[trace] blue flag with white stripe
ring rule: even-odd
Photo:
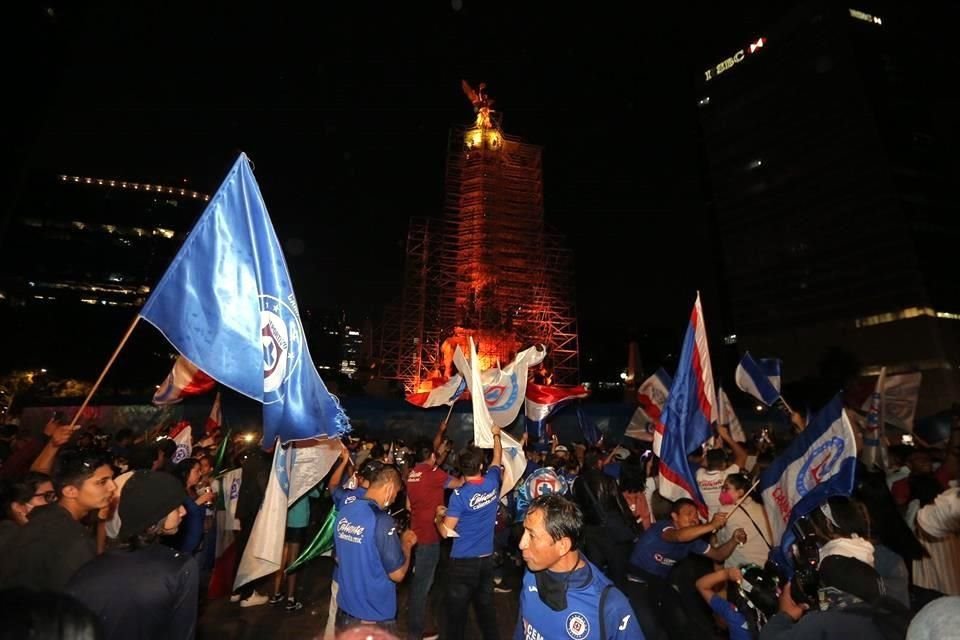
[[[326,436],[336,437],[349,429],[349,422],[338,402],[325,387],[310,356],[293,287],[280,245],[246,155],[241,154],[139,314],[156,327],[184,357],[222,384],[263,404],[263,446],[271,446],[278,436],[282,442]]]
[[[743,356],[736,370],[735,381],[739,388],[767,406],[773,406],[781,397],[781,361],[777,359],[765,359],[755,360],[747,351]]]
[[[796,520],[808,514],[832,496],[849,496],[854,489],[857,451],[855,437],[850,423],[843,409],[841,394],[837,394],[823,409],[812,418],[807,426],[790,444],[787,448],[761,475],[759,487],[774,537],[781,544],[772,551],[773,559],[785,569],[790,570],[789,556],[790,548],[795,540],[792,527]]]

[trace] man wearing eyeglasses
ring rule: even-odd
[[[0,560],[0,588],[22,587],[37,590],[61,591],[76,570],[97,555],[95,541],[88,528],[81,521],[91,512],[97,511],[107,506],[116,488],[111,467],[102,453],[93,451],[64,450],[58,454],[53,467],[53,485],[57,499],[55,503],[36,508],[31,512],[29,520],[16,534]]]

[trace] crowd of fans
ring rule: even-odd
[[[516,487],[504,486],[501,438],[495,427],[493,450],[455,446],[442,423],[432,441],[384,443],[352,435],[341,440],[339,457],[324,481],[288,509],[283,566],[299,556],[315,523],[335,508],[334,565],[326,624],[316,637],[463,638],[473,624],[485,640],[499,638],[503,614],[495,595],[518,599],[514,638],[718,638],[776,640],[799,638],[948,638],[960,635],[960,416],[955,416],[949,440],[934,448],[890,446],[887,469],[859,467],[854,494],[830,499],[798,523],[788,567],[770,562],[771,550],[778,547],[753,481],[776,458],[776,445],[767,434],[739,443],[722,424],[712,447],[690,456],[707,515],[691,500],[666,501],[658,493],[658,462],[647,443],[523,442],[528,465]],[[73,430],[57,415],[34,437],[11,423],[0,431],[0,478],[3,482],[0,529],[0,585],[5,637],[64,637],[66,628],[85,638],[192,638],[209,597],[217,511],[227,508],[214,478],[231,468],[242,468],[235,506],[239,560],[260,509],[271,472],[271,454],[237,439],[222,446],[220,433],[206,434],[185,458],[172,439],[122,429],[112,433],[92,425]],[[229,597],[241,607],[274,606],[294,614],[304,607],[296,573],[279,572],[242,586]],[[398,597],[405,601],[403,620],[398,620]],[[443,584],[442,593],[431,599],[435,584]],[[431,612],[431,600],[444,604]]]

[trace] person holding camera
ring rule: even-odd
[[[900,603],[884,594],[883,581],[874,569],[864,562],[848,556],[830,555],[823,558],[818,568],[803,568],[795,573],[790,583],[782,590],[779,600],[779,612],[770,619],[760,632],[760,640],[791,640],[805,638],[817,638],[823,640],[845,640],[853,637],[859,640],[880,640],[905,637],[910,618],[909,611]]]

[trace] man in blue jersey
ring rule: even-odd
[[[385,465],[371,477],[369,486],[362,498],[345,502],[338,515],[334,540],[339,565],[336,626],[338,631],[363,623],[372,623],[396,632],[396,584],[402,581],[408,570],[412,548],[416,543],[416,536],[412,530],[400,534],[393,518],[385,510],[395,499],[403,485],[399,471],[393,465]]]
[[[613,640],[643,640],[644,636],[626,596],[594,565],[579,550],[583,528],[583,516],[578,506],[562,496],[550,494],[533,499],[524,521],[524,532],[519,546],[527,566],[521,590],[518,622],[513,640],[539,640],[559,638]]]
[[[442,537],[455,536],[451,552],[447,580],[446,633],[442,636],[447,640],[461,640],[464,636],[468,607],[471,602],[484,640],[498,640],[499,636],[493,599],[494,587],[494,534],[502,475],[501,459],[502,453],[500,429],[493,425],[493,455],[489,470],[484,471],[485,453],[476,447],[468,447],[459,454],[459,468],[465,484],[452,493],[446,510],[439,506],[436,521]]]
[[[363,462],[355,474],[351,476],[347,482],[341,484],[346,471],[352,466],[349,449],[341,441],[341,453],[337,465],[331,473],[328,482],[328,487],[333,503],[333,509],[339,512],[345,504],[351,503],[363,497],[369,485],[369,480],[382,468],[383,463],[370,459]],[[334,568],[332,576],[327,621],[323,638],[333,638],[335,631],[335,624],[337,613],[337,600],[339,587],[338,574],[338,565],[334,556]]]

